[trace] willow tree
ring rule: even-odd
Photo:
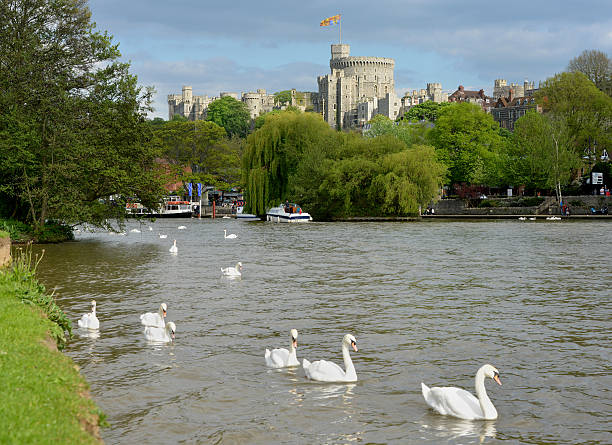
[[[248,136],[243,156],[242,179],[246,189],[247,210],[256,214],[264,214],[270,206],[277,204],[289,198],[289,184],[290,178],[295,172],[305,152],[319,148],[324,149],[334,137],[334,133],[326,122],[318,115],[311,113],[304,113],[293,111],[286,111],[276,114],[269,115],[262,126],[253,133]]]

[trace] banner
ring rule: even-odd
[[[187,183],[186,186],[188,194],[191,198],[193,190],[192,187],[192,183]]]
[[[202,194],[202,185],[201,183],[197,183],[197,195],[199,198]]]
[[[341,16],[342,15],[338,14],[337,15],[327,18],[320,22],[320,26],[328,26],[336,24],[340,21]]]

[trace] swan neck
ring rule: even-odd
[[[489,398],[484,384],[485,378],[484,370],[482,368],[478,370],[475,379],[475,391],[481,407],[483,414],[483,419],[497,419],[497,413],[496,409]]]
[[[342,346],[342,351],[345,368],[345,372],[347,379],[356,380],[356,374],[355,370],[350,354],[348,347],[344,342]]]

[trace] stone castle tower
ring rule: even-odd
[[[513,90],[513,97],[524,97],[530,94],[528,93],[535,89],[534,82],[530,82],[526,79],[523,83],[523,85],[512,83],[509,86],[506,79],[496,79],[494,82],[493,94],[493,98],[496,100],[502,97],[508,97],[510,94],[510,90]]]
[[[344,128],[356,126],[358,122],[358,104],[370,101],[376,101],[394,96],[394,60],[390,58],[374,57],[356,57],[350,56],[350,44],[331,44],[330,74],[318,77],[318,85],[319,91],[316,109],[332,127]]]

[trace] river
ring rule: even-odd
[[[107,415],[110,426],[101,432],[106,443],[338,444],[343,443],[461,444],[474,443],[612,443],[612,367],[611,225],[605,222],[539,221],[428,221],[409,223],[313,223],[297,225],[205,219],[201,220],[157,220],[151,226],[130,222],[126,229],[141,228],[141,234],[78,233],[76,242],[35,247],[46,249],[37,274],[75,324],[95,298],[101,327],[99,338],[90,338],[77,329],[65,351],[81,368],[91,386],[92,396]],[[458,386],[474,392],[474,374],[486,362],[498,367],[503,387],[487,378],[486,389],[500,416],[496,421],[463,421],[436,414],[424,402],[419,385]],[[342,365],[341,342],[344,333],[354,334],[360,351],[351,353],[359,380],[354,384],[323,384],[306,380],[302,368],[267,369],[263,357],[266,348],[289,347],[291,328],[299,330],[297,359],[328,359]],[[168,317],[177,327],[175,343],[156,346],[145,341],[138,314],[156,311],[162,301],[168,304]],[[244,264],[242,280],[222,278],[220,268],[234,265],[238,260]],[[239,237],[224,240],[223,228]],[[167,251],[176,238],[178,255]]]

